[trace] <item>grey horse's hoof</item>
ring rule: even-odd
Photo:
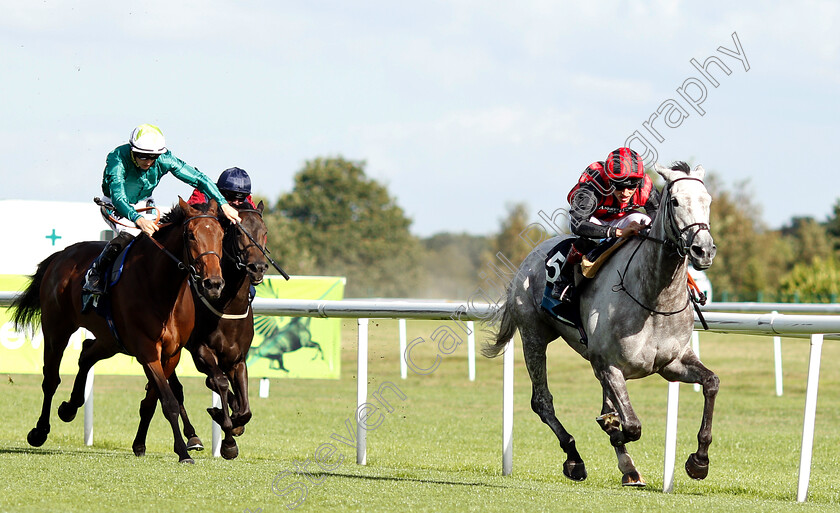
[[[37,427],[35,427],[28,433],[27,437],[27,441],[31,446],[35,447],[39,447],[43,445],[47,439],[49,431],[49,429],[44,430]]]
[[[194,460],[193,459],[188,457],[188,458],[182,459],[178,462],[180,463],[187,464],[195,464]]]
[[[565,460],[563,467],[563,474],[568,478],[575,481],[584,481],[587,477],[587,473],[583,461],[577,462],[570,460]]]
[[[75,418],[78,408],[73,407],[69,403],[65,401],[59,406],[58,411],[58,415],[60,419],[64,422],[71,422]]]
[[[696,480],[701,480],[707,478],[709,467],[709,460],[702,461],[694,452],[688,458],[685,464],[686,471],[689,477]]]

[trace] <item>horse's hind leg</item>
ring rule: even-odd
[[[84,394],[88,373],[95,363],[113,356],[117,353],[116,347],[112,344],[104,342],[100,342],[99,339],[88,339],[84,341],[79,359],[79,369],[75,378],[73,387],[69,401],[62,402],[58,409],[58,416],[65,422],[70,422],[75,418],[78,408],[84,404]]]
[[[698,450],[689,456],[685,464],[686,472],[691,478],[701,480],[708,476],[709,461],[708,450],[712,440],[712,423],[715,400],[719,389],[719,379],[716,374],[704,366],[693,352],[689,351],[679,362],[673,362],[659,373],[667,380],[701,384],[703,388],[704,400],[704,407],[700,430],[697,435],[698,441]]]
[[[183,386],[179,380],[174,370],[173,370],[168,379],[170,387],[178,402],[180,407],[180,414],[183,425],[183,433],[187,440],[187,449],[200,451],[204,449],[203,443],[197,435],[194,427],[189,420],[184,404],[184,399]]]
[[[59,367],[71,332],[59,335],[50,332],[44,323],[44,359],[42,389],[43,395],[43,400],[41,413],[35,427],[27,434],[27,442],[34,447],[39,447],[44,444],[50,431],[50,412],[53,398],[60,382]]]
[[[526,363],[532,383],[532,392],[531,407],[543,422],[547,424],[557,437],[561,447],[568,457],[563,465],[563,472],[566,477],[576,481],[583,481],[587,476],[584,463],[576,448],[574,437],[568,433],[556,417],[553,402],[553,398],[548,387],[546,373],[546,343],[540,341],[536,335],[524,333],[520,330],[523,342],[523,349]]]
[[[146,386],[146,396],[141,400],[139,412],[140,416],[140,420],[135,438],[132,444],[132,449],[135,455],[139,457],[145,455],[146,447],[145,443],[150,423],[154,415],[157,404],[158,397],[156,388],[150,380]]]

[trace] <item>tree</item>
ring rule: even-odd
[[[712,266],[707,272],[718,297],[718,291],[734,294],[733,300],[755,300],[759,294],[774,290],[781,276],[787,271],[791,257],[790,247],[782,242],[777,232],[767,230],[761,219],[761,211],[752,198],[753,194],[747,180],[736,184],[733,193],[723,189],[716,175],[710,172],[706,174],[705,182],[713,199],[710,218],[712,232],[717,248],[717,255]]]
[[[307,162],[302,170],[296,174],[293,190],[281,196],[272,212],[272,225],[279,233],[271,232],[272,244],[286,244],[289,237],[294,237],[293,245],[297,254],[289,256],[290,260],[300,264],[303,272],[347,276],[346,296],[404,296],[412,294],[418,285],[420,244],[409,230],[411,222],[389,194],[385,187],[365,175],[363,163],[337,158],[318,158]],[[290,272],[297,273],[298,269],[290,265]]]
[[[783,227],[781,231],[782,236],[791,244],[795,262],[801,262],[805,264],[810,264],[816,259],[826,259],[831,257],[834,250],[833,242],[825,226],[819,224],[812,217],[795,217],[791,219],[790,224]]]
[[[463,234],[440,233],[420,241],[424,247],[423,265],[425,277],[424,283],[419,289],[419,297],[442,299],[465,299],[475,292],[486,256],[490,250],[490,242],[488,237]]]
[[[518,267],[532,249],[532,245],[520,236],[529,224],[529,217],[528,208],[525,203],[507,204],[507,216],[500,221],[500,231],[491,242],[491,254],[487,256],[487,260],[496,260],[496,255],[500,252],[512,263]]]
[[[795,299],[804,302],[834,302],[840,292],[840,264],[834,256],[827,258],[816,257],[811,263],[799,262],[793,269],[781,282],[781,292],[786,295],[788,299]]]

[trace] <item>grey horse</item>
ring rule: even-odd
[[[557,321],[540,308],[546,284],[544,259],[546,254],[563,237],[555,237],[536,246],[523,262],[507,289],[503,303],[490,322],[495,326],[494,340],[483,349],[484,356],[497,357],[518,328],[522,341],[525,361],[532,383],[532,410],[552,429],[567,457],[562,472],[570,479],[580,481],[587,477],[584,463],[576,448],[574,439],[557,419],[546,377],[546,347],[560,336],[591,365],[603,389],[603,406],[597,422],[608,435],[615,450],[624,486],[644,486],[645,482],[627,451],[626,444],[641,438],[641,423],[630,403],[625,381],[657,373],[667,380],[701,384],[705,400],[697,451],[688,457],[685,467],[690,478],[704,479],[708,473],[713,408],[719,385],[719,378],[702,364],[689,345],[694,323],[687,283],[687,260],[697,269],[708,269],[717,251],[709,229],[710,197],[702,180],[706,171],[699,165],[693,170],[681,161],[668,169],[656,163],[655,169],[665,179],[660,208],[647,234],[627,241],[600,269],[595,277],[580,290],[580,309],[582,322],[589,341],[583,342],[578,329]]]

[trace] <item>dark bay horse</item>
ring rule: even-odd
[[[267,238],[267,229],[262,217],[264,205],[261,201],[256,208],[238,209],[244,231],[220,217],[220,221],[226,225],[224,239],[224,257],[222,261],[222,274],[225,284],[218,299],[204,301],[196,294],[196,325],[186,346],[192,356],[197,369],[207,375],[206,386],[220,395],[222,408],[208,408],[208,412],[224,433],[220,454],[228,460],[238,456],[238,448],[233,436],[242,434],[245,425],[251,418],[248,396],[248,378],[246,358],[254,336],[254,321],[251,307],[250,286],[260,284],[268,267],[263,251]],[[139,456],[145,455],[145,442],[150,422],[154,415],[157,397],[156,389],[148,385],[146,398],[141,402],[140,414],[141,418],[136,437],[132,445],[134,453]],[[183,407],[183,389],[174,371],[168,379],[180,402],[184,431],[191,449],[203,448]]]
[[[210,298],[218,298],[224,286],[221,268],[223,230],[217,218],[217,206],[214,200],[202,209],[195,209],[179,198],[179,203],[162,220],[164,224],[152,239],[144,235],[137,236],[125,261],[122,276],[110,290],[106,299],[110,301],[118,341],[103,317],[95,312],[81,314],[81,290],[86,270],[104,246],[101,242],[78,243],[52,255],[40,263],[27,289],[12,303],[13,319],[17,329],[35,328],[40,321],[44,333],[43,405],[39,421],[26,437],[30,445],[38,447],[46,441],[50,428],[49,418],[52,399],[59,383],[59,366],[70,335],[80,327],[88,329],[96,338],[85,340],[79,360],[79,369],[69,401],[62,403],[57,412],[64,422],[72,421],[83,402],[84,386],[89,369],[97,362],[121,352],[135,356],[161,399],[162,408],[173,429],[175,451],[181,462],[193,463],[178,429],[179,406],[167,380],[179,361],[181,348],[185,345],[195,326],[195,305],[191,288]]]
[[[583,480],[588,476],[574,440],[556,417],[546,377],[546,347],[559,336],[590,363],[603,388],[603,404],[598,423],[609,436],[616,453],[624,485],[641,486],[645,484],[624,444],[641,438],[641,424],[630,403],[625,381],[657,373],[667,380],[702,384],[705,401],[696,452],[689,456],[685,465],[688,475],[696,480],[705,478],[708,472],[713,410],[719,384],[718,377],[703,365],[689,344],[694,324],[687,284],[687,260],[698,270],[711,266],[716,251],[709,227],[710,197],[703,183],[704,169],[698,165],[693,171],[684,163],[677,163],[670,169],[657,165],[656,170],[665,180],[660,209],[647,236],[628,240],[601,268],[596,276],[581,289],[580,309],[583,326],[588,336],[588,345],[584,344],[577,329],[556,321],[539,307],[546,284],[544,259],[546,254],[561,238],[557,237],[538,245],[523,262],[507,289],[505,300],[493,319],[496,324],[495,342],[486,346],[483,352],[488,357],[498,356],[518,328],[522,341],[525,361],[532,383],[532,408],[553,431],[567,457],[563,467],[563,474],[574,480]]]

